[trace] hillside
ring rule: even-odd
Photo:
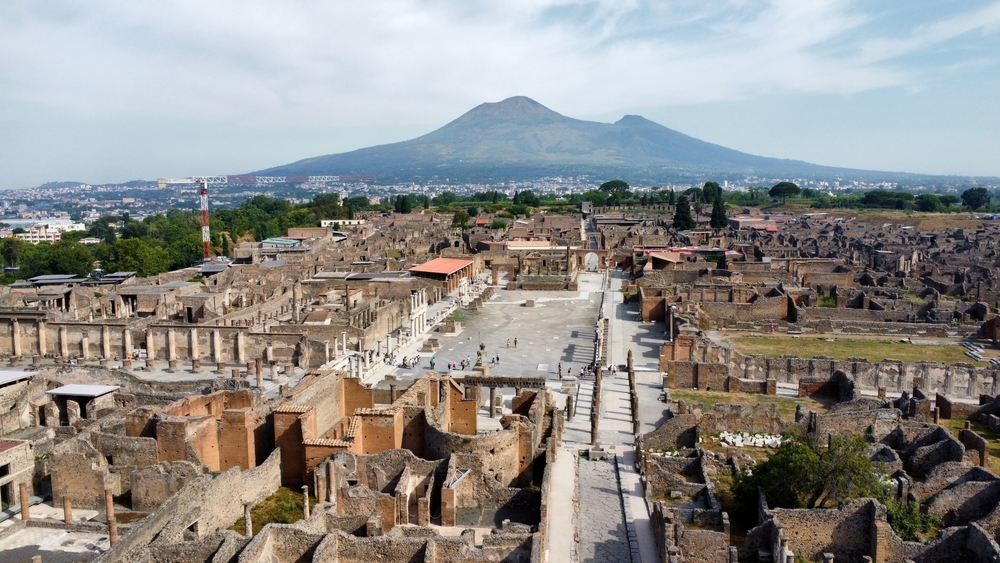
[[[665,178],[672,176],[684,177],[704,174],[782,176],[843,176],[881,178],[901,175],[826,167],[798,161],[756,156],[699,140],[658,124],[639,116],[629,115],[612,124],[578,120],[564,116],[526,97],[513,97],[497,103],[484,103],[437,130],[412,140],[301,160],[293,163],[255,172],[261,175],[370,175],[402,179],[441,176],[456,178],[518,177],[545,174],[624,174]]]

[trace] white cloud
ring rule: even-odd
[[[637,1],[519,0],[495,3],[402,0],[335,3],[304,0],[276,3],[261,0],[157,3],[99,0],[83,4],[72,2],[13,2],[0,7],[0,63],[3,98],[44,103],[93,115],[177,116],[248,122],[347,125],[425,122],[454,116],[457,108],[522,93],[567,112],[591,114],[615,107],[686,104],[751,96],[772,91],[851,93],[890,86],[909,86],[915,79],[912,71],[879,63],[973,30],[996,25],[998,5],[915,30],[907,40],[868,40],[854,57],[823,55],[818,48],[865,24],[868,19],[846,2],[782,0],[761,4],[736,0],[707,7],[701,3],[643,4]]]

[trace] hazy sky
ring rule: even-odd
[[[570,117],[610,122],[635,113],[701,139],[756,154],[847,167],[947,174],[1000,175],[1000,2],[924,0],[869,2],[795,0],[755,1],[469,0],[260,1],[4,0],[0,4],[0,188],[30,187],[56,179],[97,183],[200,174],[236,174],[314,156],[407,139],[437,128],[480,103],[522,94]]]

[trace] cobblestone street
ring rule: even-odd
[[[632,563],[614,465],[612,461],[591,461],[582,458],[579,465],[580,507],[580,562],[585,563]]]

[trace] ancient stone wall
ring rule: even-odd
[[[185,484],[193,478],[206,473],[205,467],[186,461],[178,461],[173,463],[163,462],[148,466],[136,471],[131,474],[131,501],[133,510],[143,512],[152,512],[165,503],[169,498],[182,489]]]

